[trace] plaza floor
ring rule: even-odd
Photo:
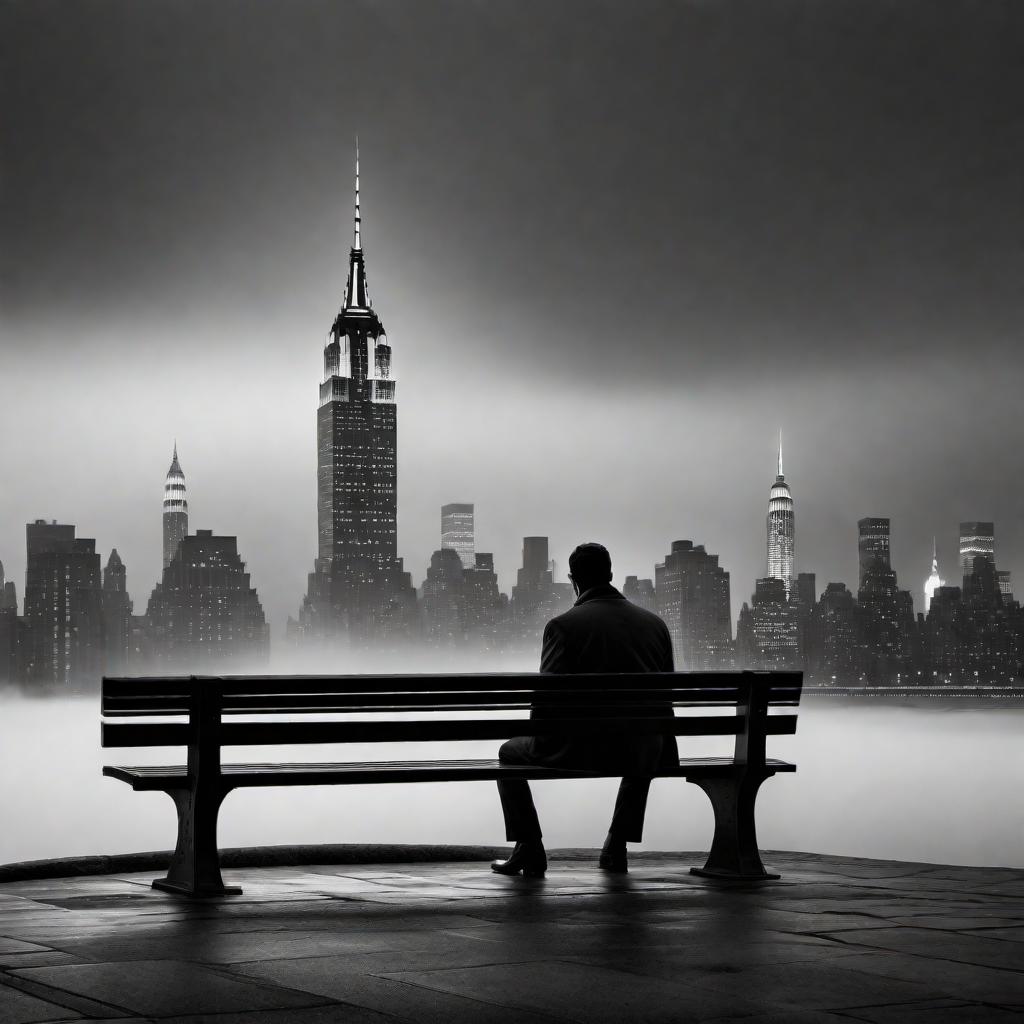
[[[57,1021],[182,1022],[220,1024],[419,1022],[746,1022],[750,1024],[1009,1022],[1024,1016],[1024,871],[952,867],[783,853],[765,855],[782,880],[734,888],[690,876],[697,854],[648,854],[634,859],[628,876],[602,875],[592,854],[555,853],[546,880],[524,880],[492,875],[485,862],[336,865],[239,869],[225,873],[245,894],[217,901],[191,902],[150,889],[153,872],[9,882],[0,886],[0,1024]]]

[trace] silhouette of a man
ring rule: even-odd
[[[666,624],[656,615],[629,602],[612,584],[611,555],[597,542],[578,545],[569,558],[570,579],[577,597],[573,608],[548,622],[544,630],[540,672],[545,673],[635,672],[666,672],[674,670],[671,640]],[[674,735],[608,737],[560,736],[517,737],[504,742],[498,756],[505,763],[603,772],[622,775],[612,820],[598,864],[608,871],[626,871],[626,842],[640,842],[651,778],[661,767],[678,765],[678,751]],[[491,864],[498,873],[542,876],[547,866],[540,825],[527,780],[510,779],[497,781],[508,839],[516,844],[509,859]],[[557,705],[546,708],[536,701],[530,718],[559,717]],[[673,715],[670,703],[649,710],[644,713]],[[617,715],[616,709],[607,707],[593,709],[594,716]]]

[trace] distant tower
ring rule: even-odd
[[[664,560],[655,566],[655,588],[658,614],[666,621],[673,644],[677,667],[689,670],[706,670],[724,667],[730,654],[732,639],[730,595],[730,573],[719,566],[719,556],[707,553],[703,545],[694,545],[690,540],[675,540]]]
[[[858,520],[859,587],[863,589],[867,577],[874,567],[878,571],[889,571],[891,567],[890,556],[890,520],[885,517],[866,517]]]
[[[127,666],[131,624],[132,603],[127,593],[126,569],[118,551],[114,547],[103,572],[101,603],[102,612],[104,667],[105,673],[123,672]]]
[[[75,526],[37,520],[26,527],[27,556],[25,598],[25,618],[31,631],[31,648],[28,652],[30,681],[47,686],[95,683],[102,673],[102,649],[101,564],[93,539],[75,538]]]
[[[475,567],[474,514],[474,505],[470,503],[450,503],[441,507],[441,548],[455,550],[459,555],[463,568],[470,569]]]
[[[790,595],[794,574],[795,528],[793,498],[784,477],[782,455],[782,435],[780,430],[779,441],[777,476],[770,491],[767,521],[767,577],[783,580],[787,600]]]
[[[933,555],[931,573],[924,583],[924,610],[926,615],[929,611],[934,594],[937,589],[945,585],[945,581],[940,578],[937,560],[937,549],[935,540],[933,537]]]
[[[188,533],[188,506],[186,498],[186,488],[184,475],[180,466],[175,442],[172,461],[165,480],[163,506],[163,567],[169,566],[182,540]]]
[[[981,556],[994,567],[995,563],[994,546],[994,526],[993,522],[969,521],[960,523],[959,551],[961,575],[966,577],[974,572],[974,558]]]

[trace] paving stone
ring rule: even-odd
[[[892,953],[872,953],[857,958],[856,965],[858,971],[883,975],[887,977],[918,982],[931,990],[931,995],[1008,1006],[1024,1006],[1024,974],[1016,972],[948,961],[936,961],[921,956]]]
[[[965,929],[963,934],[970,934],[985,938],[992,938],[1016,942],[1024,942],[1024,924],[1007,927],[990,927],[986,926],[979,929]],[[1020,955],[1024,961],[1024,950]]]
[[[1024,921],[1016,918],[975,916],[973,911],[969,914],[960,915],[951,913],[931,915],[921,914],[904,917],[894,917],[889,919],[891,924],[958,932],[966,931],[984,935],[986,930],[996,931],[1000,929],[1011,929],[1015,927],[1024,927]],[[993,937],[1001,937],[993,933]]]
[[[295,1010],[250,1011],[243,1014],[205,1014],[160,1018],[159,1024],[399,1024],[400,1018],[363,1007],[350,1004],[332,1004],[328,1006]]]
[[[500,1004],[512,1008],[551,1014],[560,1018],[592,1024],[619,1024],[623,1021],[674,1022],[705,1019],[716,1016],[752,1014],[764,1009],[764,1005],[737,991],[720,992],[710,988],[639,976],[628,972],[561,961],[546,960],[541,962],[493,965],[422,972],[405,972],[387,976],[425,988]]]
[[[65,1008],[0,983],[0,1024],[31,1024],[37,1022],[60,1020],[74,1015]]]
[[[45,950],[37,953],[24,953],[0,955],[0,970],[8,971],[20,968],[63,965],[84,962],[82,958],[69,953],[55,950]]]
[[[899,928],[878,928],[866,930],[850,930],[828,933],[827,937],[838,939],[847,944],[876,949],[883,949],[932,957],[942,961],[951,961],[1019,971],[1024,965],[1024,955],[1017,944],[994,939],[922,928],[903,927]]]
[[[788,1009],[783,1011],[740,1017],[731,1016],[725,1017],[708,1018],[706,1024],[851,1024],[852,1018],[846,1014],[840,1015],[830,1013],[823,1011],[796,1011]]]
[[[928,1000],[920,1003],[906,1003],[890,1006],[857,1009],[849,1012],[849,1017],[872,1024],[958,1024],[1008,1024],[1012,1021],[1021,1019],[1019,1013],[999,1007],[977,1003],[968,1004],[961,1001],[947,1000]]]
[[[494,1024],[549,1024],[554,1019],[565,1019],[545,1013],[536,1013],[504,1007],[487,998],[466,997],[411,984],[401,980],[347,971],[343,957],[320,960],[279,961],[250,966],[245,969],[246,974],[322,996],[376,1010],[382,1013],[424,1024],[480,1024],[484,1021]]]
[[[136,1014],[164,1016],[193,1013],[216,1013],[314,1005],[324,1000],[311,999],[303,993],[257,985],[238,978],[225,976],[203,966],[176,961],[146,961],[144,962],[88,964],[26,969],[15,972],[18,977],[126,1009]]]

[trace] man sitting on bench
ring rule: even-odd
[[[548,622],[544,630],[540,672],[545,673],[638,672],[669,672],[674,670],[671,640],[666,624],[656,615],[631,603],[611,584],[612,574],[609,551],[598,543],[578,545],[569,558],[570,579],[577,597],[573,608]],[[640,842],[651,776],[661,768],[679,765],[676,737],[653,735],[615,738],[542,736],[511,738],[500,747],[499,758],[504,763],[586,771],[611,772],[622,776],[612,820],[599,860],[600,868],[620,873],[627,869],[626,842]],[[540,825],[527,779],[510,779],[497,781],[506,827],[506,838],[516,844],[508,859],[492,862],[492,871],[541,878],[547,866]],[[538,699],[531,712],[531,718],[559,717],[558,706],[546,707]],[[620,712],[611,705],[592,709],[593,716],[617,716]],[[663,708],[653,707],[646,714],[674,714],[669,704]]]

